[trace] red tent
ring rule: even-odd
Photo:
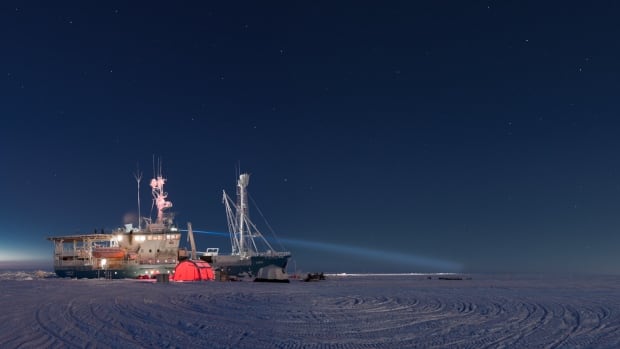
[[[201,260],[192,260],[186,259],[177,264],[177,265],[171,279],[175,281],[193,281],[210,280],[214,280],[215,276],[212,268],[209,263]]]

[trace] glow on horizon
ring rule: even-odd
[[[26,262],[30,263],[31,262],[37,263],[38,262],[51,260],[53,256],[53,248],[49,243],[42,239],[39,241],[34,242],[16,241],[10,241],[0,246],[0,262],[19,262],[21,263]]]
[[[48,256],[47,254],[38,256],[33,256],[34,251],[30,250],[23,249],[19,249],[20,252],[15,252],[14,250],[10,250],[2,249],[0,252],[0,262],[17,262],[36,261],[40,261],[48,259],[47,257],[51,258],[51,252]]]

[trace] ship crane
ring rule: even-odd
[[[248,257],[262,253],[274,251],[273,247],[264,237],[257,228],[255,224],[250,220],[249,215],[248,197],[247,188],[249,184],[250,175],[245,173],[240,175],[237,184],[237,201],[235,204],[230,197],[223,190],[223,202],[225,206],[227,219],[231,240],[232,250],[232,254],[244,257]],[[255,237],[266,247],[266,251],[259,251]]]
[[[192,225],[189,221],[188,223],[188,239],[190,243],[191,248],[191,252],[190,259],[195,261],[197,253],[196,252],[196,246],[195,242],[192,227]]]

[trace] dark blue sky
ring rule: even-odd
[[[0,260],[43,259],[51,260],[52,246],[44,237],[120,227],[125,215],[136,211],[136,184],[132,176],[138,162],[148,180],[152,174],[152,156],[162,156],[169,195],[180,226],[191,220],[196,229],[226,231],[221,189],[234,193],[236,165],[252,174],[250,192],[286,247],[292,251],[298,268],[309,271],[382,272],[437,271],[543,271],[618,272],[620,235],[620,127],[618,95],[620,88],[620,6],[612,2],[581,3],[417,1],[379,3],[341,2],[254,2],[233,4],[136,2],[59,3],[17,1],[0,4],[0,116],[0,239]],[[227,246],[228,239],[200,236],[199,247]],[[146,179],[142,187],[143,212],[148,212],[150,194]]]

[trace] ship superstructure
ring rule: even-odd
[[[140,222],[136,228],[131,224],[127,224],[122,228],[116,230],[111,233],[98,233],[48,237],[54,244],[54,269],[57,275],[61,277],[94,278],[102,277],[111,278],[132,278],[148,276],[153,276],[164,273],[172,273],[179,259],[179,245],[181,234],[173,223],[173,215],[166,211],[173,206],[167,199],[167,193],[163,190],[166,180],[161,173],[161,167],[150,183],[153,200],[153,206],[157,208],[157,217],[154,222],[149,218],[141,218],[147,223],[142,230]]]

